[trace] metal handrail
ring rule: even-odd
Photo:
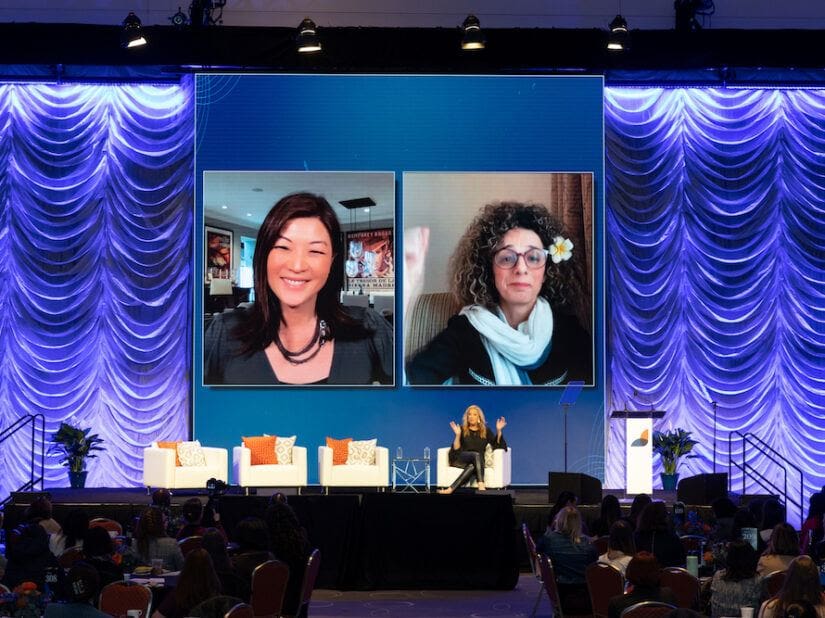
[[[781,495],[785,504],[790,503],[799,509],[800,522],[804,520],[803,516],[804,476],[802,469],[786,460],[784,456],[777,451],[758,436],[750,432],[744,433],[734,430],[729,433],[728,440],[728,476],[729,490],[732,483],[732,468],[737,468],[742,471],[742,494],[744,494],[749,471],[753,480],[763,489],[770,492],[775,492]],[[776,484],[759,471],[752,467],[748,467],[745,453],[748,445],[755,449],[781,470],[783,476],[782,487]],[[792,469],[799,474],[799,502],[788,496],[788,468]],[[742,463],[734,462],[732,444],[735,436],[742,439]]]
[[[39,482],[41,492],[43,488],[45,463],[45,417],[41,414],[22,416],[4,430],[0,431],[0,444],[6,441],[19,432],[31,426],[30,476],[28,481],[18,488],[17,491],[32,491]],[[0,504],[1,509],[12,500],[12,496],[8,495]],[[39,474],[37,474],[37,444],[39,436]]]

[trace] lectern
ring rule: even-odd
[[[625,419],[626,457],[625,463],[626,475],[626,494],[652,494],[652,451],[653,419],[658,419],[663,417],[666,412],[658,410],[643,411],[639,410],[616,410],[611,413],[611,418],[618,419]]]

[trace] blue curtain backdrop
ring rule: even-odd
[[[825,479],[825,136],[825,90],[607,89],[605,93],[607,230],[608,408],[655,406],[668,411],[663,426],[688,428],[700,441],[697,459],[687,461],[681,471],[688,474],[712,470],[712,411],[708,398],[718,402],[717,468],[727,467],[727,432],[753,431],[804,469],[807,494]],[[189,81],[180,86],[132,86],[0,84],[0,426],[4,427],[24,413],[44,413],[50,433],[62,419],[93,427],[106,438],[108,449],[90,470],[89,485],[132,485],[140,483],[142,447],[157,437],[181,437],[187,435],[190,386],[193,95]],[[21,438],[1,446],[0,496],[26,480],[27,441]],[[609,423],[607,486],[624,486],[621,425]],[[47,458],[47,486],[66,485],[64,469]],[[770,464],[757,456],[749,463],[775,477]]]
[[[44,414],[48,438],[62,420],[93,428],[105,438],[107,450],[89,468],[89,485],[122,486],[139,484],[142,472],[142,447],[157,436],[185,435],[188,431],[191,351],[192,150],[193,128],[192,81],[182,86],[149,86],[0,84],[0,388],[0,429],[25,414]],[[0,498],[28,480],[29,432],[0,446]],[[46,459],[46,486],[67,486],[66,472],[53,456]]]
[[[681,471],[683,475],[712,471],[713,413],[708,399],[718,402],[717,469],[727,469],[729,431],[752,432],[801,468],[807,485],[803,498],[821,487],[825,473],[825,91],[796,89],[611,89],[606,89],[606,208],[608,357],[606,393],[612,393],[612,406],[653,407],[667,411],[662,427],[689,429],[699,441],[698,459],[688,460]],[[623,429],[612,422],[607,471],[608,486],[623,486]],[[749,452],[748,464],[782,484],[779,470],[765,458]],[[799,474],[788,474],[793,499],[799,500]],[[734,458],[741,459],[741,441],[733,446]],[[767,493],[749,482],[748,492]]]

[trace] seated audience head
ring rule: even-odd
[[[255,517],[245,517],[238,522],[235,529],[235,536],[234,540],[239,545],[239,552],[268,551],[270,546],[270,539],[268,529],[266,524],[261,518]]]
[[[84,543],[83,551],[87,558],[108,558],[112,556],[114,552],[114,544],[107,530],[101,527],[97,526],[88,530]]]
[[[231,570],[231,565],[226,546],[226,541],[221,532],[214,528],[208,528],[205,532],[202,538],[201,546],[210,556],[216,571],[226,571]]]
[[[733,534],[734,538],[741,538],[741,530],[744,528],[757,528],[757,522],[752,513],[749,509],[743,507],[737,510],[733,518]]]
[[[644,508],[653,501],[650,496],[646,494],[637,494],[632,501],[629,514],[629,519],[634,527],[638,527],[638,518]]]
[[[666,531],[672,529],[672,525],[670,521],[665,503],[661,501],[654,501],[644,507],[638,519],[637,530],[641,532],[647,532]]]
[[[100,590],[100,578],[96,569],[89,564],[82,562],[76,562],[69,570],[65,580],[65,584],[68,596],[73,603],[88,603],[93,602],[96,598]]]
[[[776,525],[785,522],[786,515],[784,506],[777,500],[773,498],[764,501],[762,512],[762,517],[760,525],[760,530],[773,530]]]
[[[774,526],[768,545],[764,553],[788,556],[799,556],[799,538],[795,529],[790,525],[786,523],[781,523]]]
[[[660,586],[660,564],[653,554],[649,552],[643,551],[638,553],[629,561],[626,571],[625,576],[628,582],[638,587],[644,587],[651,588]]]
[[[269,504],[270,506],[276,503],[286,504],[288,503],[287,496],[281,492],[276,492],[270,496]]]
[[[171,492],[167,489],[162,488],[155,490],[152,494],[152,505],[155,506],[169,508],[171,507]]]
[[[41,495],[34,499],[26,509],[24,517],[26,521],[35,522],[52,518],[53,510],[51,501],[46,495]]]
[[[600,515],[604,523],[609,527],[622,516],[620,504],[618,498],[612,494],[607,494],[602,498]]]
[[[785,606],[783,618],[818,618],[818,614],[814,605],[807,601],[794,601]]]
[[[758,560],[758,555],[749,542],[740,539],[729,542],[727,546],[726,569],[723,578],[724,580],[735,582],[750,579],[756,576],[756,572]]]
[[[555,522],[555,530],[559,533],[569,538],[574,543],[580,543],[582,540],[582,522],[580,513],[575,506],[566,506],[557,514]]]
[[[188,524],[199,524],[203,517],[203,505],[200,500],[201,499],[195,497],[186,500],[182,508],[182,514],[184,521]]]
[[[145,558],[148,558],[149,546],[150,540],[164,537],[166,536],[165,521],[163,514],[159,507],[151,506],[144,509],[141,515],[135,532],[135,536],[139,553]]]
[[[186,556],[174,592],[178,608],[184,610],[183,615],[188,615],[188,611],[203,601],[221,594],[221,584],[215,571],[211,557],[206,550],[201,548],[190,551]]]
[[[69,548],[79,544],[84,540],[89,530],[89,523],[90,519],[88,513],[82,509],[71,509],[66,516],[62,526],[63,533],[66,537],[65,548]]]
[[[807,517],[809,519],[819,519],[820,525],[823,520],[823,516],[825,515],[825,494],[818,492],[811,495],[809,501],[809,509]]]
[[[575,506],[577,502],[577,495],[570,491],[565,490],[560,492],[555,503],[551,509],[548,520],[548,526],[554,526],[555,522],[560,511],[567,506]]]
[[[793,558],[788,567],[784,583],[778,594],[780,604],[783,609],[792,603],[803,601],[810,603],[815,606],[823,605],[823,600],[818,567],[811,557],[804,555]]]
[[[617,520],[611,525],[609,534],[608,549],[614,551],[618,551],[627,556],[633,556],[636,552],[634,537],[634,532],[628,522],[623,520]]]
[[[737,508],[733,501],[730,498],[725,496],[726,497],[720,497],[714,500],[711,505],[715,519],[733,518],[737,512]]]

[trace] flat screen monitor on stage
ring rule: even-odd
[[[578,378],[585,383],[584,391],[570,415],[569,441],[576,454],[569,467],[600,475],[603,458],[603,283],[602,248],[604,177],[603,83],[602,77],[368,75],[197,75],[195,252],[192,272],[205,283],[196,287],[193,344],[194,435],[203,443],[232,448],[246,435],[298,435],[298,443],[312,450],[330,437],[377,438],[379,444],[414,454],[450,444],[450,420],[458,420],[469,403],[479,404],[491,426],[500,415],[507,419],[506,438],[513,447],[513,483],[544,484],[548,468],[561,468],[562,443],[553,428],[562,411],[545,392]],[[515,372],[508,382],[491,372],[492,380],[469,366],[456,381],[438,377],[417,382],[406,377],[413,331],[428,343],[405,309],[422,297],[449,297],[451,257],[485,205],[496,202],[541,203],[560,224],[546,243],[552,251],[524,259],[547,261],[553,288],[566,290],[564,311],[555,306],[552,354],[566,365],[558,374]],[[280,342],[297,363],[280,363],[261,354],[252,362],[242,361],[234,342],[243,330],[242,347],[255,344],[239,312],[204,314],[211,280],[228,279],[233,293],[217,298],[231,309],[268,292],[299,305],[305,288],[333,283],[335,298],[353,315],[380,316],[377,334],[363,344],[329,336],[328,325],[317,323],[314,341],[334,341],[334,346],[316,345],[301,357],[297,339]],[[287,195],[301,192],[324,197],[337,219],[337,228],[324,224],[329,244],[310,254],[323,276],[284,275],[279,255],[299,247],[304,229],[282,228],[267,212]],[[331,355],[328,373],[306,376],[299,367],[314,353]],[[257,235],[261,227],[274,233],[274,238]],[[309,482],[317,482],[317,471],[310,465]],[[287,247],[271,242],[286,236]],[[420,244],[426,227],[426,253]]]

